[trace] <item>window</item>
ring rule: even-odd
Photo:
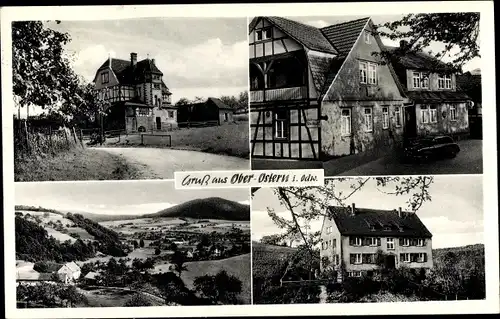
[[[410,246],[410,240],[408,238],[404,238],[402,244],[402,246],[406,246],[404,247]]]
[[[455,121],[457,120],[457,112],[456,108],[454,104],[450,104],[450,120]]]
[[[424,246],[425,242],[424,239],[418,239],[417,242],[417,246],[421,246],[420,247]]]
[[[376,261],[376,254],[370,253],[365,253],[367,254],[362,254],[362,263],[365,264],[374,264]]]
[[[392,250],[395,249],[394,238],[387,238],[387,248],[388,250]]]
[[[410,262],[410,254],[408,253],[402,253],[401,255],[400,253],[400,258],[401,262],[406,262],[406,263]]]
[[[330,226],[326,228],[326,233],[329,234],[332,232],[332,226]]]
[[[430,122],[433,123],[437,123],[437,108],[434,104],[433,106],[430,106]]]
[[[438,78],[438,88],[441,89],[451,89],[452,87],[451,79],[451,75],[439,75]]]
[[[353,241],[353,245],[356,246],[362,246],[362,238],[358,237],[354,237]]]
[[[373,123],[372,108],[365,108],[364,111],[364,124],[365,132],[372,132],[373,128]]]
[[[149,108],[138,108],[137,111],[137,115],[140,116],[148,116],[150,115],[150,111]]]
[[[348,272],[348,276],[351,277],[361,277],[362,275],[360,271],[355,271],[353,272]]]
[[[365,62],[360,62],[360,66],[359,64],[360,70],[360,83],[367,83],[367,63]]]
[[[228,113],[224,113],[224,121],[227,122],[228,120]]]
[[[272,37],[272,28],[268,27],[270,28],[259,29],[261,30],[256,30],[256,41],[261,41],[269,39]]]
[[[341,114],[341,134],[345,136],[350,135],[351,135],[351,110],[349,109],[342,109]]]
[[[429,74],[427,73],[417,72],[413,72],[413,88],[429,88]]]
[[[160,84],[156,83],[154,83],[153,86],[153,88],[159,90],[160,88]]]
[[[389,108],[387,107],[383,107],[382,110],[382,123],[383,129],[388,129],[389,127]]]
[[[153,75],[153,80],[161,80],[161,76],[159,75]]]
[[[417,261],[420,262],[425,262],[426,260],[426,253],[418,253]]]
[[[377,84],[377,68],[376,64],[369,63],[368,66],[368,83],[371,84]]]
[[[421,113],[422,123],[429,123],[430,119],[429,118],[429,106],[427,105],[422,105],[421,108]]]
[[[362,254],[360,253],[356,253],[354,254],[350,254],[350,258],[351,264],[362,264]]]
[[[395,114],[396,126],[399,127],[402,125],[402,117],[401,108],[400,106],[396,106],[395,109]]]
[[[364,34],[364,41],[366,44],[370,44],[371,42],[370,33],[368,31],[364,31],[363,36]]]
[[[175,116],[174,111],[168,111],[168,117],[170,118],[174,118]]]
[[[101,81],[104,85],[104,83],[109,83],[109,72],[104,72],[102,73],[101,74]]]
[[[154,105],[158,105],[158,98],[156,94],[154,97]]]
[[[325,241],[324,243],[325,245],[325,249],[328,249],[329,243],[329,241]]]
[[[378,245],[378,241],[377,238],[373,237],[369,237],[371,238],[368,238],[368,242],[369,246],[376,246]]]
[[[284,139],[288,137],[288,131],[287,127],[288,115],[286,110],[280,110],[275,112],[275,137],[278,138]]]

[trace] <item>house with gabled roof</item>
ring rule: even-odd
[[[109,57],[97,70],[94,80],[95,87],[98,92],[98,99],[104,102],[104,110],[107,115],[105,121],[107,129],[123,129],[128,132],[161,131],[169,130],[177,127],[177,108],[171,104],[171,93],[163,79],[163,74],[156,65],[155,59],[148,58],[137,62],[137,53],[130,53],[130,60],[117,59]]]
[[[421,136],[442,135],[448,135],[457,138],[469,137],[469,109],[472,105],[470,97],[457,86],[459,75],[458,70],[429,54],[421,51],[415,52],[407,49],[407,42],[402,40],[399,47],[392,47],[386,46],[385,50],[390,54],[391,63],[396,73],[404,94],[408,98],[408,102],[405,106],[404,116],[405,120],[405,137],[410,139]]]
[[[280,17],[255,17],[249,24],[250,83],[250,110],[252,158],[316,159],[379,151],[393,147],[403,141],[403,108],[405,97],[392,67],[372,52],[382,52],[383,46],[378,35],[373,32],[374,27],[370,17],[319,28]]]
[[[322,271],[332,270],[336,272],[340,282],[344,276],[354,277],[369,276],[376,275],[382,266],[389,268],[399,268],[403,267],[426,270],[433,267],[432,254],[432,234],[426,227],[415,213],[403,211],[400,207],[396,210],[383,210],[364,208],[358,208],[353,203],[350,207],[336,206],[329,207],[328,217],[324,218],[321,233],[320,266]]]
[[[178,124],[182,127],[200,125],[208,126],[217,125],[225,125],[233,122],[233,117],[234,113],[232,109],[219,99],[214,97],[210,97],[204,102],[191,103],[178,106]]]

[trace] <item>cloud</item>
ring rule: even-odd
[[[246,205],[250,205],[250,201],[248,200],[242,200],[244,201],[239,201],[238,203]]]
[[[434,217],[422,217],[421,219],[428,229],[434,234],[456,234],[476,232],[483,232],[483,220],[479,219],[479,220],[464,221],[452,220],[445,216],[438,216]]]
[[[323,20],[311,20],[313,21],[309,21],[305,23],[315,27],[320,28],[322,28],[331,25],[331,23],[329,23]]]
[[[84,77],[87,81],[92,81],[94,77],[98,67],[110,56],[115,59],[116,55],[116,52],[112,50],[107,48],[101,44],[96,45],[92,45],[83,49],[79,52],[75,52],[74,57],[73,67],[78,74]]]

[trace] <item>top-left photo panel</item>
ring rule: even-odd
[[[112,20],[72,21],[14,21],[11,25],[12,60],[5,60],[12,65],[13,125],[3,122],[4,135],[12,126],[14,167],[14,182],[43,181],[167,179],[173,179],[175,171],[238,170],[249,170],[248,74],[247,18],[160,18],[156,17]]]

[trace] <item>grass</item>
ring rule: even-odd
[[[86,305],[80,305],[86,307],[123,307],[128,300],[134,296],[137,292],[116,289],[110,288],[102,288],[89,290],[85,290],[78,288],[78,292],[82,293],[87,298],[88,304]],[[153,306],[161,306],[165,303],[160,303],[157,299],[150,297],[145,294],[142,295],[150,301]]]
[[[282,271],[286,266],[287,261],[289,260],[289,256],[296,252],[295,248],[271,245],[268,245],[256,242],[252,242],[252,255],[253,263],[252,270],[254,278],[263,278],[265,279],[272,278],[283,275]]]
[[[196,277],[211,274],[209,275],[214,275],[222,270],[226,270],[228,274],[237,277],[242,283],[242,291],[240,294],[240,299],[246,304],[250,304],[251,300],[251,288],[250,257],[250,253],[221,260],[205,261],[191,262],[186,263],[187,270],[182,273],[181,277],[188,288],[193,289],[193,283]]]
[[[192,150],[223,155],[234,156],[244,158],[249,158],[249,133],[248,122],[239,122],[226,125],[208,127],[192,128],[188,129],[184,128],[165,133],[171,136],[171,147],[175,149]],[[111,138],[107,139],[106,146],[138,146],[141,142],[141,136],[138,134],[121,137],[119,143],[117,138]],[[144,145],[151,147],[164,147],[168,142],[166,138],[158,137],[144,136]]]
[[[14,169],[16,182],[29,181],[55,181],[78,180],[113,180],[134,179],[137,174],[124,160],[119,157],[107,153],[85,148],[75,148],[71,150],[62,152],[54,156],[36,157],[23,158],[15,161],[15,165]]]

